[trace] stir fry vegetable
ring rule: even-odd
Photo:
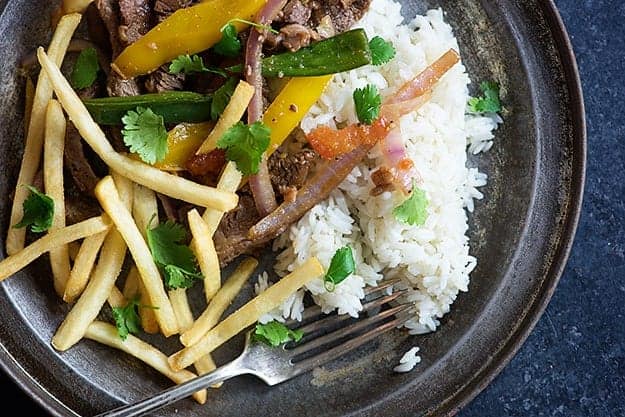
[[[264,4],[265,0],[212,0],[189,7],[180,9],[155,27],[137,41],[126,48],[117,58],[112,65],[114,70],[126,79],[149,73],[181,55],[197,53],[209,49],[222,39],[221,28],[236,18],[252,20]],[[233,24],[239,31],[249,26],[237,20]]]
[[[103,125],[120,125],[126,113],[139,107],[148,108],[163,117],[165,123],[179,123],[183,122],[196,123],[210,120],[212,96],[185,91],[168,92],[122,97],[108,97],[89,99],[82,101],[96,123]]]
[[[267,57],[262,60],[262,75],[268,77],[298,77],[319,76],[338,73],[351,70],[372,63],[372,55],[367,36],[363,29],[354,29],[323,40],[319,41],[297,51],[278,54]],[[227,68],[232,72],[242,72],[242,65]]]

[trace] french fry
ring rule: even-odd
[[[74,262],[77,256],[81,246],[81,243],[77,241],[73,241],[73,242],[68,243],[68,250],[70,258],[71,261]]]
[[[62,7],[62,11],[64,14],[73,13],[84,13],[84,12],[93,0],[63,0]]]
[[[126,243],[117,229],[111,229],[105,239],[98,262],[86,287],[55,333],[52,338],[52,346],[59,351],[64,351],[70,348],[80,341],[84,336],[90,323],[94,321],[109,297],[122,268],[126,253]]]
[[[233,162],[228,162],[225,167],[220,177],[217,188],[225,191],[236,192],[241,184],[243,178],[241,172],[236,168],[236,164]],[[203,219],[209,227],[210,235],[212,238],[223,217],[224,212],[213,208],[206,208],[203,214]]]
[[[132,213],[134,198],[133,199],[134,192],[134,187],[132,181],[112,170],[111,176],[122,202],[128,211]]]
[[[150,300],[141,280],[139,273],[135,265],[132,265],[126,279],[123,291],[124,296],[128,299],[132,299],[138,295],[139,295],[139,304],[146,307],[140,307],[138,313],[141,320],[141,326],[146,333],[152,334],[156,334],[159,332],[159,328],[153,308],[150,308]]]
[[[102,216],[98,216],[70,226],[59,229],[40,238],[20,251],[0,261],[0,281],[1,281],[11,276],[29,264],[42,255],[61,245],[77,240],[108,230],[111,226],[110,221]]]
[[[85,337],[105,345],[118,349],[127,353],[142,361],[156,370],[177,384],[181,384],[198,376],[194,373],[186,370],[177,371],[173,371],[168,367],[167,356],[155,347],[130,334],[124,342],[119,336],[116,327],[110,324],[99,321],[95,321],[88,327]],[[207,390],[202,390],[193,394],[193,398],[202,405],[206,402]]]
[[[156,316],[155,309],[150,307],[152,306],[149,294],[137,270],[140,288],[140,306],[147,306],[139,309],[139,314],[141,321],[143,330],[147,333],[152,334],[157,334],[160,330],[159,323]]]
[[[26,80],[25,93],[24,122],[24,130],[25,138],[28,134],[28,130],[30,122],[33,105],[35,93],[35,86],[31,78],[27,76]]]
[[[46,194],[53,200],[54,204],[53,222],[49,232],[65,227],[65,204],[64,181],[64,171],[63,164],[66,128],[66,120],[61,105],[53,98],[48,104],[45,117],[43,171],[44,186]],[[49,256],[55,290],[59,296],[63,297],[65,289],[70,273],[70,259],[67,245],[61,245],[50,251]]]
[[[236,87],[230,100],[219,119],[215,127],[204,142],[196,152],[197,155],[207,153],[215,149],[218,141],[228,129],[229,129],[235,124],[240,121],[248,106],[255,92],[255,88],[245,81],[241,80]]]
[[[147,241],[147,230],[150,225],[150,221],[154,220],[158,221],[157,217],[158,213],[158,206],[156,193],[152,190],[139,184],[135,184],[134,189],[133,216],[138,228]]]
[[[168,357],[168,361],[173,370],[181,370],[191,365],[205,355],[208,354],[257,321],[260,317],[282,304],[287,298],[309,282],[321,276],[324,271],[322,266],[315,257],[309,259],[299,267],[263,292],[251,300],[235,312],[230,315],[203,336],[196,344],[184,348]]]
[[[185,288],[179,288],[168,291],[168,294],[181,332],[191,327],[194,321],[193,315],[189,303],[186,290]]]
[[[112,308],[121,308],[127,305],[128,299],[124,295],[117,287],[114,284],[107,300],[109,304]]]
[[[84,139],[90,146],[111,169],[135,182],[168,196],[204,207],[212,207],[224,211],[228,211],[236,207],[238,200],[237,194],[202,185],[179,176],[173,175],[116,152],[113,148],[100,127],[93,119],[76,93],[55,64],[50,59],[42,48],[38,48],[37,55],[44,71],[49,77],[60,102],[78,130]]]
[[[201,217],[196,209],[188,211],[188,221],[193,239],[191,247],[195,254],[201,271],[204,277],[204,289],[206,301],[210,302],[221,286],[221,274],[219,261],[210,230],[208,226]]]
[[[23,204],[29,194],[28,188],[23,185],[31,185],[40,165],[43,144],[45,124],[45,115],[48,103],[53,93],[53,88],[45,71],[41,71],[37,82],[29,122],[29,126],[16,187],[11,209],[10,226],[15,225],[23,218]],[[67,48],[74,33],[81,20],[81,14],[70,14],[62,17],[55,30],[48,49],[50,64],[60,66],[63,61]],[[7,232],[6,243],[6,248],[8,255],[13,255],[24,248],[26,228],[16,228],[10,227]]]
[[[67,302],[74,302],[84,289],[88,283],[89,277],[95,265],[96,259],[99,252],[109,231],[105,231],[85,238],[75,258],[73,267],[71,270],[69,278],[67,282],[63,296],[63,300]]]
[[[180,336],[181,343],[185,346],[190,346],[195,344],[209,331],[218,323],[225,311],[231,304],[258,265],[258,261],[253,258],[245,258],[237,267],[221,288],[215,295],[201,315],[196,319],[191,328],[183,332]]]
[[[165,291],[161,276],[146,242],[139,230],[131,214],[125,206],[121,199],[111,176],[105,176],[98,184],[95,189],[95,194],[103,209],[110,217],[125,241],[134,260],[151,302],[151,306],[156,307],[155,312],[161,331],[166,337],[170,336],[178,332],[178,327],[171,303]]]
[[[135,297],[140,294],[140,284],[139,286],[140,281],[139,277],[138,272],[135,265],[132,265],[127,275],[125,280],[124,285],[122,292],[127,299],[131,299]]]

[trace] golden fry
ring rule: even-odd
[[[95,321],[88,327],[85,337],[125,352],[144,362],[177,384],[181,384],[198,376],[194,373],[186,370],[182,370],[175,372],[169,368],[166,355],[153,346],[130,334],[124,342],[119,336],[116,327],[110,324],[99,321]],[[202,390],[193,394],[193,398],[202,405],[206,402],[207,390]]]
[[[194,209],[188,212],[188,220],[193,239],[191,247],[195,254],[202,273],[204,277],[204,289],[206,300],[208,303],[217,292],[221,285],[221,274],[219,261],[212,237],[208,226],[195,209]]]
[[[243,178],[241,172],[236,168],[236,164],[233,162],[228,162],[225,167],[220,177],[217,187],[218,189],[231,192],[236,192],[241,184]],[[210,235],[212,237],[217,229],[217,228],[223,217],[224,213],[225,212],[211,208],[206,208],[203,214],[203,219],[209,227]]]
[[[44,143],[43,174],[45,192],[54,202],[54,213],[53,222],[49,232],[65,227],[65,204],[64,181],[64,170],[63,166],[66,128],[66,120],[61,106],[58,101],[53,99],[49,101],[45,117]],[[55,290],[59,296],[63,297],[65,289],[70,273],[70,261],[68,245],[61,245],[50,251],[49,255]]]
[[[241,80],[233,93],[232,97],[218,121],[215,127],[204,142],[196,152],[197,155],[207,153],[215,149],[218,141],[228,129],[241,120],[255,92],[254,87],[246,82]]]
[[[96,187],[95,192],[97,198],[104,210],[110,217],[125,241],[134,260],[151,302],[151,306],[156,307],[155,312],[162,333],[167,337],[178,332],[178,327],[171,303],[165,291],[161,276],[146,242],[139,230],[131,214],[122,201],[111,176],[107,176],[100,181]]]
[[[323,275],[324,271],[322,266],[317,259],[313,257],[275,284],[251,300],[235,312],[223,320],[201,338],[196,344],[184,348],[170,356],[168,361],[173,370],[183,369],[191,365],[205,355],[211,352],[254,323],[262,316],[282,304],[287,298],[309,282]]]
[[[29,194],[28,188],[23,185],[31,185],[40,166],[44,135],[45,123],[45,115],[49,100],[53,97],[53,89],[51,83],[45,71],[41,71],[37,82],[30,117],[30,121],[13,201],[11,211],[10,226],[17,224],[23,217],[23,204]],[[81,14],[70,14],[62,17],[55,30],[48,50],[50,65],[60,66],[63,61],[68,46],[81,19]],[[24,248],[26,228],[16,228],[10,227],[7,232],[6,243],[6,249],[9,256],[15,254]]]
[[[180,341],[185,346],[190,346],[196,344],[200,339],[218,323],[225,311],[231,304],[258,265],[258,261],[253,258],[246,258],[237,267],[221,288],[215,295],[201,315],[196,319],[191,328],[180,335]]]
[[[88,283],[89,277],[94,267],[99,252],[109,231],[105,231],[85,238],[75,258],[73,267],[70,274],[63,296],[64,301],[69,302],[73,302],[82,292]]]
[[[125,241],[116,229],[112,229],[106,237],[102,248],[99,260],[86,287],[55,333],[52,339],[52,346],[59,351],[64,351],[70,348],[80,341],[84,336],[90,323],[94,321],[109,297],[122,268],[127,249]]]
[[[40,256],[59,246],[102,232],[109,229],[111,225],[109,221],[102,216],[98,216],[70,226],[59,229],[40,238],[20,251],[0,261],[0,281],[1,281],[11,276],[29,264]]]

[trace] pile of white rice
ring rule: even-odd
[[[440,318],[449,311],[459,292],[468,290],[469,276],[477,261],[470,253],[467,234],[469,213],[473,211],[473,200],[483,198],[477,188],[486,184],[487,176],[476,169],[467,166],[467,152],[476,153],[488,150],[492,146],[493,132],[501,121],[497,116],[476,116],[467,114],[466,107],[469,96],[468,86],[471,81],[463,65],[458,64],[443,77],[434,90],[432,100],[416,112],[400,119],[400,126],[408,151],[423,181],[419,187],[426,192],[429,203],[427,220],[423,226],[410,226],[395,220],[391,210],[406,199],[400,192],[386,193],[373,198],[369,193],[373,186],[370,173],[383,162],[376,149],[358,166],[329,198],[316,206],[277,240],[273,249],[279,252],[274,271],[282,277],[311,256],[316,256],[326,268],[337,249],[347,245],[353,249],[357,271],[330,292],[325,289],[322,279],[313,282],[305,288],[325,312],[337,311],[357,316],[362,307],[365,287],[392,276],[400,276],[411,289],[408,298],[416,305],[416,315],[405,325],[413,335],[436,331]],[[443,10],[436,9],[405,24],[399,4],[391,0],[373,0],[369,11],[356,26],[364,28],[370,37],[379,36],[392,43],[398,52],[393,60],[381,67],[368,66],[335,76],[330,85],[302,122],[302,129],[307,132],[320,125],[334,126],[341,122],[357,123],[352,94],[354,90],[370,84],[377,86],[383,98],[391,95],[450,48],[460,51],[452,29],[445,21]],[[262,321],[302,317],[304,290],[287,300],[281,308],[264,317]],[[269,286],[266,272],[260,276],[256,289],[258,293]],[[416,350],[410,363],[416,364]]]

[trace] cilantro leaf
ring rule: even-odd
[[[155,262],[162,268],[164,275],[164,281],[167,289],[187,288],[191,287],[197,280],[202,278],[202,274],[198,269],[197,261],[195,256],[189,247],[183,243],[187,238],[187,233],[181,225],[172,221],[168,221],[159,225],[154,228],[148,227],[147,235],[148,244]]]
[[[353,96],[357,116],[360,122],[364,124],[371,125],[374,120],[378,118],[382,101],[378,91],[377,87],[369,83],[366,87],[357,89],[354,91]]]
[[[24,212],[22,220],[13,227],[16,228],[22,228],[30,226],[30,230],[35,233],[39,233],[47,231],[52,226],[55,208],[53,199],[47,195],[38,191],[36,187],[35,187],[29,185],[27,186],[30,191],[30,196],[23,202],[23,212]]]
[[[139,332],[142,329],[141,322],[138,312],[139,304],[139,297],[136,297],[128,302],[125,307],[112,307],[112,313],[120,338],[125,341],[130,333],[135,334]]]
[[[370,40],[369,45],[371,52],[372,60],[372,64],[377,66],[385,64],[394,58],[396,54],[396,51],[392,43],[385,41],[381,36],[376,36]]]
[[[70,78],[72,86],[76,89],[83,89],[92,86],[96,79],[100,68],[96,49],[92,47],[82,50],[77,59],[71,73]]]
[[[214,68],[209,68],[204,65],[203,59],[199,55],[195,55],[191,56],[187,54],[188,55],[181,55],[176,58],[170,63],[169,68],[169,72],[172,74],[178,74],[182,72],[186,74],[194,73],[199,72],[208,72],[217,74],[226,77],[226,72],[222,70]]]
[[[495,82],[489,81],[480,82],[480,88],[483,94],[481,97],[471,97],[468,103],[469,111],[476,114],[491,113],[501,112],[502,108],[499,93],[499,85]]]
[[[242,49],[241,42],[238,38],[238,34],[236,28],[232,23],[227,23],[221,30],[222,35],[222,39],[216,44],[215,44],[213,49],[217,54],[228,57],[235,57],[239,55]]]
[[[263,342],[273,347],[276,347],[282,344],[290,341],[299,342],[302,338],[304,334],[301,330],[291,330],[285,325],[274,320],[265,324],[257,323],[253,336],[254,340]]]
[[[270,130],[263,122],[256,122],[251,125],[246,125],[241,122],[239,122],[227,130],[217,143],[217,148],[222,149],[226,149],[226,158],[230,161],[236,162],[238,170],[245,175],[252,175],[258,173],[260,161],[270,142]]]
[[[350,246],[344,246],[336,251],[332,259],[329,267],[324,278],[324,287],[330,292],[334,291],[335,287],[355,272],[355,263],[352,250]]]
[[[415,225],[420,226],[424,224],[428,216],[427,211],[428,201],[425,192],[417,187],[416,184],[413,184],[413,189],[410,197],[392,211],[398,221],[411,225]]]
[[[128,146],[131,152],[137,153],[144,162],[151,164],[161,161],[165,158],[168,148],[167,144],[168,134],[164,124],[164,117],[155,113],[149,108],[137,107],[136,111],[130,110],[126,114],[122,119],[125,128],[122,131],[124,143]]]
[[[211,120],[218,120],[228,104],[235,90],[238,83],[238,78],[232,77],[227,80],[225,84],[215,91],[211,104]]]

